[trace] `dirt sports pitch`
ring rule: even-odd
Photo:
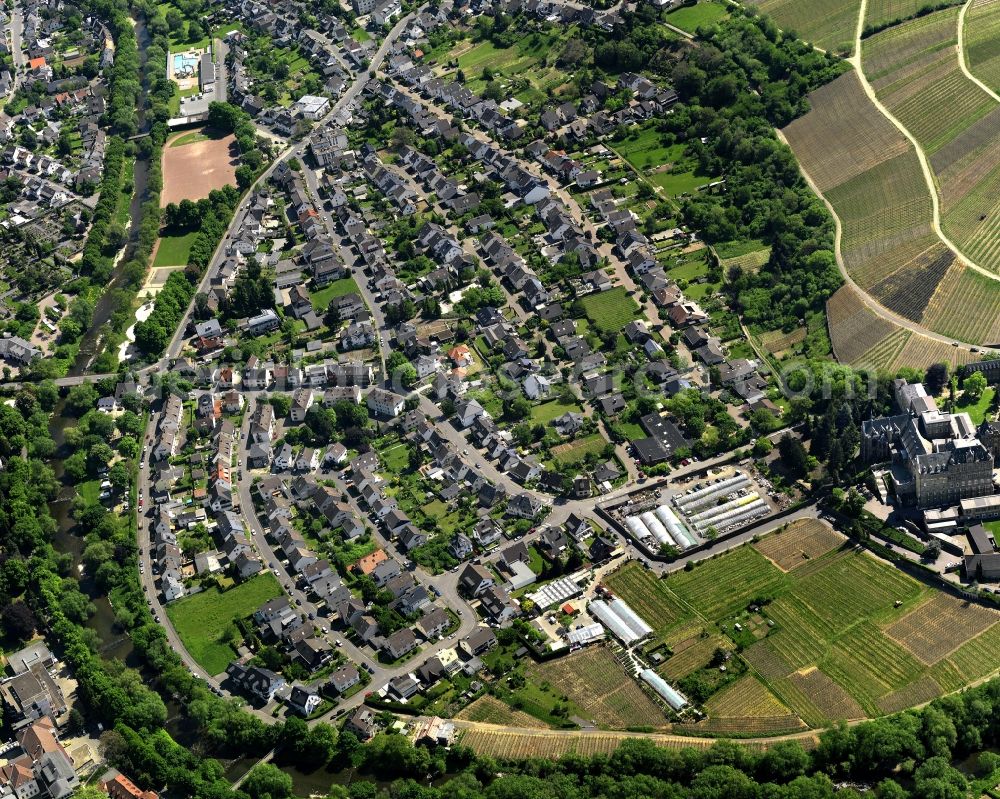
[[[171,137],[163,148],[162,164],[163,184],[161,195],[161,207],[186,199],[197,200],[207,197],[211,190],[220,188],[228,184],[235,185],[235,172],[237,161],[234,149],[235,136],[229,135],[224,137],[203,139],[179,146],[170,146],[172,141],[191,132],[185,131]]]

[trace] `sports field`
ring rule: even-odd
[[[211,190],[236,184],[235,175],[237,160],[235,153],[235,138],[231,135],[219,138],[192,140],[181,146],[171,146],[172,142],[183,137],[190,136],[191,132],[177,134],[168,141],[168,146],[163,148],[162,161],[163,186],[160,197],[161,207],[186,199],[197,200],[207,197]]]
[[[235,654],[233,648],[222,639],[236,620],[249,616],[262,604],[280,595],[281,589],[276,579],[270,573],[266,572],[222,593],[214,587],[201,593],[178,600],[167,606],[167,614],[174,628],[190,654],[209,674],[216,675],[222,673]]]
[[[699,724],[720,734],[739,731],[739,712],[746,712],[747,731],[794,729],[794,715],[815,728],[839,719],[863,718],[912,706],[992,673],[1000,664],[1000,613],[944,596],[852,545],[819,520],[795,522],[781,532],[661,579],[632,562],[605,578],[605,584],[655,628],[651,648],[667,642],[669,656],[658,670],[667,680],[676,681],[707,667],[717,647],[734,651],[740,642],[750,673],[709,698],[705,707],[716,726]]]

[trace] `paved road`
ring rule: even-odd
[[[225,248],[233,234],[242,222],[250,199],[261,184],[267,180],[281,162],[292,157],[301,158],[306,151],[308,141],[288,145],[277,157],[272,164],[262,172],[244,194],[244,198],[233,214],[232,220],[220,242],[198,287],[197,293],[207,292],[212,278],[225,260]],[[326,115],[316,123],[318,128],[344,112],[348,112],[351,105],[361,93],[368,78],[368,72],[356,73],[352,82]],[[422,6],[398,21],[372,57],[369,69],[373,71],[378,69],[391,46],[402,33],[413,16],[423,10]],[[194,308],[194,296],[166,351],[165,358],[176,358],[184,345],[186,330]]]

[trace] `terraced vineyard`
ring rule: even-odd
[[[877,28],[915,16],[920,11],[929,5],[927,0],[868,0],[865,18],[865,27]],[[954,5],[958,5],[964,0],[949,0]]]
[[[995,91],[1000,91],[1000,2],[996,0],[974,0],[966,15],[964,31],[964,46],[968,67],[974,75]]]
[[[772,17],[783,30],[795,32],[799,37],[825,50],[851,52],[857,18],[860,8],[860,0],[825,0],[821,2],[805,2],[801,0],[750,0],[761,12]]]
[[[834,294],[827,303],[828,322],[834,353],[840,362],[864,368],[874,368],[891,372],[903,367],[924,368],[930,363],[945,362],[960,365],[979,360],[979,356],[966,349],[910,331],[876,314],[865,305],[854,286],[845,285]],[[994,341],[1000,321],[993,310],[1000,290],[990,279],[954,263],[924,315],[923,325],[962,340]],[[963,293],[958,286],[960,281],[967,291]]]
[[[827,525],[815,519],[804,519],[793,522],[785,529],[779,530],[753,545],[756,550],[766,557],[783,571],[787,572],[842,545],[846,539]]]
[[[888,29],[863,41],[862,51],[864,70],[878,97],[914,136],[930,156],[992,110],[996,105],[989,96],[962,74],[956,50],[959,8],[955,7],[929,14]]]
[[[939,286],[925,313],[924,322],[930,328],[960,340],[990,343],[1000,341],[1000,317],[997,313],[997,306],[1000,299],[1000,283],[960,264],[954,264]],[[957,360],[960,353],[954,352],[953,359]]]
[[[936,284],[932,279],[914,280],[918,266],[909,263],[927,251],[937,240],[931,229],[932,204],[915,151],[903,135],[879,112],[865,94],[858,76],[852,71],[809,95],[812,110],[782,131],[807,174],[834,209],[842,225],[841,252],[847,271],[864,289],[884,283],[899,269],[899,280],[883,291],[898,307],[898,312],[916,320],[923,309],[918,302],[932,293]],[[909,300],[908,291],[918,298],[916,303]]]
[[[882,102],[918,140],[929,157],[940,189],[943,232],[977,265],[1000,272],[1000,103],[962,73],[956,44],[959,8],[951,8],[908,21],[865,40],[862,50],[865,73]],[[993,35],[990,24],[1000,8],[986,9],[976,20],[974,37]],[[996,39],[979,41],[975,51],[981,64],[998,45]]]
[[[866,306],[857,290],[848,284],[839,289],[827,302],[828,321],[834,353],[840,362],[855,365],[861,363],[868,365],[888,368],[905,344],[910,332],[877,315]],[[881,357],[877,360],[865,357],[877,348],[891,350],[891,357]]]

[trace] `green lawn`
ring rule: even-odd
[[[609,443],[601,433],[594,433],[570,442],[553,447],[550,453],[553,460],[566,465],[580,463],[591,453],[600,453]]]
[[[973,402],[966,398],[964,394],[958,398],[957,404],[959,412],[968,412],[973,422],[978,425],[984,420],[986,415],[992,404],[995,394],[995,389],[992,387],[987,387],[977,402]]]
[[[363,28],[357,25],[351,32],[350,36],[360,43],[363,43],[371,40],[371,35]]]
[[[178,137],[172,141],[169,146],[172,147],[178,147],[204,140],[211,138],[210,136],[200,131],[191,131]],[[185,96],[183,91],[180,96]]]
[[[662,134],[654,127],[647,125],[631,129],[625,139],[620,141],[613,141],[612,146],[614,150],[637,170],[641,172],[649,168],[656,167],[680,158],[683,153],[685,145],[681,144],[668,145],[664,143]]]
[[[616,287],[606,291],[585,296],[580,301],[587,317],[600,332],[619,331],[629,322],[638,318],[640,309],[638,304],[627,293],[625,287]]]
[[[153,267],[170,266],[187,266],[191,248],[198,234],[197,230],[180,236],[163,236],[160,240],[153,263]]]
[[[582,409],[578,403],[563,404],[557,399],[553,399],[531,407],[531,421],[545,424],[562,415],[568,412],[582,413]]]
[[[353,292],[360,294],[360,290],[356,282],[352,277],[348,277],[332,282],[318,291],[312,292],[310,298],[314,308],[318,312],[325,311],[332,299]]]
[[[714,24],[729,14],[724,6],[713,2],[700,2],[696,5],[680,8],[667,14],[666,21],[670,24],[687,32],[694,33],[699,26]]]
[[[237,620],[249,616],[263,603],[280,595],[281,590],[277,580],[270,573],[265,572],[223,593],[216,588],[176,601],[167,607],[167,615],[191,656],[212,676],[223,672],[236,653],[223,639],[228,628]]]
[[[100,480],[88,480],[77,485],[77,493],[89,503],[95,503],[99,501],[100,485]]]
[[[409,462],[409,449],[406,445],[401,443],[387,449],[381,452],[380,456],[387,469],[393,473],[399,473],[407,470]]]

